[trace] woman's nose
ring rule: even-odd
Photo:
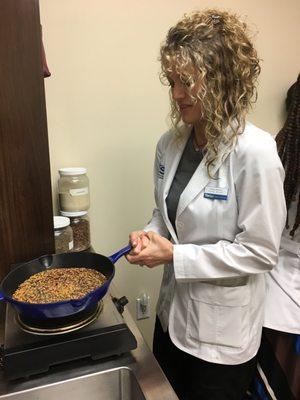
[[[186,96],[186,92],[182,85],[180,84],[175,84],[173,88],[172,89],[172,96],[175,101],[181,100]]]

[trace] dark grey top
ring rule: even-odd
[[[185,147],[175,175],[168,194],[166,201],[169,219],[173,226],[176,233],[175,219],[179,200],[181,194],[187,185],[195,171],[198,166],[202,160],[203,156],[202,151],[195,151],[193,144],[193,132],[189,138]]]

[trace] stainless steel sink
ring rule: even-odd
[[[21,391],[2,396],[1,399],[22,400],[58,400],[62,399],[79,400],[146,400],[136,379],[131,369],[123,367],[72,379],[36,388]]]

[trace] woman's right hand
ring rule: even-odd
[[[131,244],[132,248],[132,249],[129,254],[132,255],[137,255],[145,248],[146,248],[149,242],[149,240],[147,236],[145,235],[148,234],[144,231],[140,230],[141,231],[133,231],[129,236],[129,243]]]

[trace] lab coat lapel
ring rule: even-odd
[[[208,174],[206,164],[205,166],[207,157],[205,155],[198,167],[194,173],[185,189],[182,193],[180,197],[177,210],[176,219],[180,216],[184,210],[188,205],[205,187],[211,179]],[[230,147],[228,144],[220,143],[219,148],[219,155],[214,165],[211,169],[211,176],[214,177],[220,167],[229,153]]]
[[[167,210],[166,201],[167,195],[168,197],[169,190],[173,181],[179,163],[190,134],[189,130],[182,138],[175,140],[170,143],[170,147],[167,150],[166,154],[165,167],[165,171],[169,171],[165,176],[165,181],[162,196],[163,212],[164,220],[169,231],[175,243],[178,243],[178,239],[175,231],[169,219]]]

